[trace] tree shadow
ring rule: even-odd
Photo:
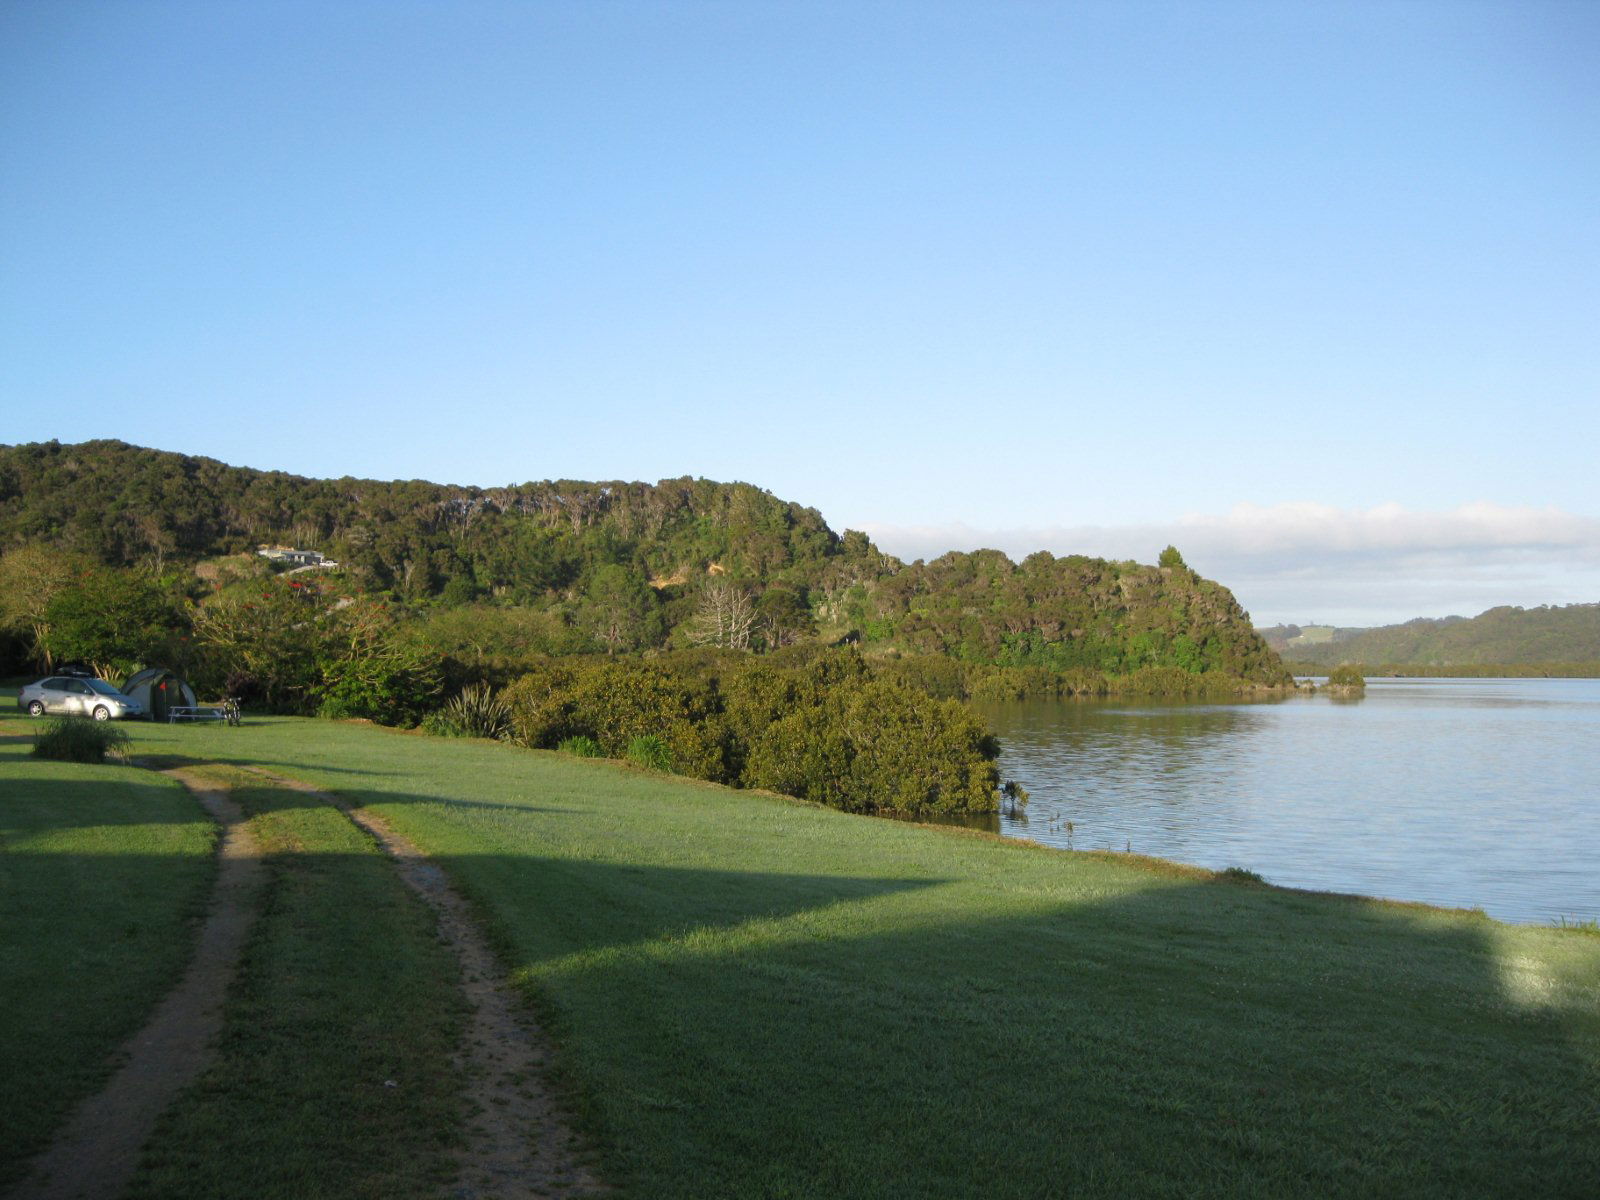
[[[0,805],[0,832],[8,826],[8,808],[13,816],[20,805],[29,805],[30,828],[36,831],[52,830],[59,832],[91,826],[128,826],[209,820],[198,805],[162,815],[153,804],[149,807],[129,806],[109,807],[102,803],[106,789],[104,782],[81,779],[54,779],[41,775],[9,779],[4,783],[5,803]],[[135,796],[146,795],[153,800],[158,793],[165,793],[171,785],[154,774],[127,769],[126,776],[117,779],[118,786],[127,789]]]
[[[11,803],[28,805],[30,845],[0,846],[0,965],[27,963],[27,970],[8,970],[5,981],[8,1034],[0,1034],[0,1124],[0,1184],[18,1176],[58,1120],[102,1082],[117,1048],[179,974],[194,932],[196,879],[210,876],[211,860],[116,850],[138,842],[121,833],[101,837],[95,830],[155,823],[140,793],[161,791],[168,810],[174,807],[170,787],[154,774],[130,774],[118,809],[106,804],[103,785],[94,781],[28,780],[28,792],[12,791],[0,807],[0,831]],[[553,895],[594,911],[631,907],[648,892],[651,922],[607,928],[603,923],[574,931],[553,952],[602,952],[611,944],[671,937],[710,925],[791,919],[809,910],[920,887],[929,881],[749,872],[732,869],[641,870],[622,863],[587,863],[577,872],[561,861],[520,854],[470,855],[473,879],[490,881],[492,903],[510,893],[518,904],[536,904]],[[245,813],[329,807],[327,800],[263,780],[231,789]],[[330,855],[290,849],[272,857],[291,861],[293,874],[311,870],[331,875],[373,870],[373,854]],[[436,796],[342,794],[344,802],[382,801],[388,805],[440,804]],[[79,840],[107,846],[104,854],[60,851],[76,830]],[[136,911],[123,903],[136,890],[147,895]],[[150,902],[149,895],[171,891],[171,903]],[[130,993],[129,976],[137,966],[143,973]],[[542,811],[525,805],[521,812],[534,819]],[[196,804],[192,819],[205,820]]]
[[[1552,964],[1543,1003],[1508,991],[1495,924],[1427,910],[1203,882],[1174,882],[1110,899],[1043,904],[1000,917],[940,903],[940,886],[908,895],[809,879],[779,880],[578,862],[492,863],[449,857],[441,864],[487,904],[517,975],[554,1010],[618,1173],[654,1196],[1417,1195],[1591,1196],[1600,1177],[1595,952],[1565,970]],[[761,895],[797,886],[840,904],[788,907],[806,919],[740,926],[728,886]],[[540,930],[511,902],[500,870],[550,872]],[[656,908],[677,896],[671,921]]]
[[[961,877],[941,832],[893,829],[919,848],[910,858],[882,857],[883,872],[741,870],[732,864],[664,863],[603,835],[573,837],[562,854],[458,849],[477,835],[465,826],[434,860],[478,909],[512,976],[555,1028],[563,1071],[603,1143],[609,1173],[650,1197],[760,1196],[877,1197],[1534,1195],[1591,1197],[1600,1178],[1600,941],[1429,910],[1191,877],[1134,876],[1107,860],[1005,846],[1004,871]],[[359,788],[339,792],[345,802],[385,810],[408,832],[424,806],[571,816],[573,812]],[[59,782],[50,793],[67,821],[86,784]],[[323,804],[308,793],[277,793],[280,805]]]

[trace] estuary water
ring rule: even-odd
[[[1242,867],[1276,884],[1480,909],[1501,920],[1544,923],[1600,920],[1600,680],[1373,679],[1361,700],[1315,695],[1252,703],[1032,702],[987,706],[981,710],[1003,742],[1002,775],[1022,782],[1032,795],[1024,815],[1001,819],[1001,832],[1066,848],[1128,850],[1213,868]]]

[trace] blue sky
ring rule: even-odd
[[[704,477],[754,481],[908,557],[985,544],[1151,559],[1171,539],[1262,619],[1381,621],[1520,603],[1600,601],[1600,4],[1117,4],[115,3],[8,2],[0,8],[0,442],[106,437],[299,473],[495,484],[532,479]]]

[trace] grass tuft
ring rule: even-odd
[[[594,738],[587,735],[576,735],[562,740],[557,746],[557,751],[577,757],[586,758],[594,758],[603,757],[602,748]]]
[[[655,734],[636,736],[630,741],[626,751],[627,760],[647,769],[665,772],[671,772],[673,762],[671,750],[664,740]]]
[[[32,756],[56,761],[93,764],[102,763],[109,757],[118,760],[126,760],[130,737],[126,732],[105,722],[97,722],[83,717],[66,716],[56,718],[35,735]]]
[[[1266,882],[1260,874],[1241,867],[1231,866],[1217,873],[1217,878],[1221,881],[1247,885],[1265,886]]]

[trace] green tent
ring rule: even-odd
[[[174,707],[197,707],[197,700],[192,687],[174,672],[164,667],[149,667],[129,677],[120,690],[143,705],[150,718],[161,723],[167,721],[169,710]]]

